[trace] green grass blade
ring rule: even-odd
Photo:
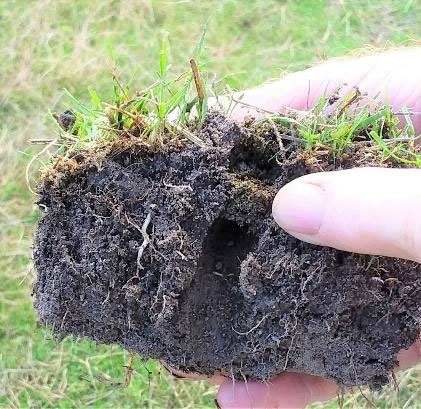
[[[92,87],[88,87],[88,90],[91,97],[91,102],[94,107],[99,110],[102,110],[101,100],[97,93]]]
[[[194,57],[196,61],[199,61],[202,56],[204,50],[206,33],[207,33],[211,18],[214,17],[212,13],[208,18],[202,31],[199,41],[196,46],[195,49],[194,53]]]
[[[64,91],[69,98],[75,105],[78,111],[86,115],[90,116],[92,115],[92,111],[84,105],[78,100],[65,88],[64,87]]]
[[[164,32],[161,43],[160,58],[160,76],[162,80],[165,76],[167,72],[167,43],[168,33]]]

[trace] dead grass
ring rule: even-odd
[[[179,381],[159,370],[155,362],[147,363],[151,377],[139,360],[135,365],[136,371],[132,385],[124,390],[110,388],[96,380],[96,375],[108,375],[114,380],[122,380],[127,355],[118,348],[98,347],[89,342],[66,339],[62,344],[50,339],[42,328],[37,328],[30,295],[33,276],[30,255],[31,238],[37,214],[31,204],[32,198],[26,188],[24,171],[28,158],[21,151],[33,154],[38,147],[28,146],[27,140],[51,136],[54,125],[47,111],[61,111],[64,107],[62,102],[65,86],[78,98],[85,96],[88,85],[92,85],[106,97],[112,97],[108,86],[111,60],[115,60],[125,81],[135,72],[133,87],[140,90],[156,78],[156,58],[162,31],[170,31],[169,59],[175,72],[182,72],[188,64],[192,49],[210,13],[215,12],[208,35],[206,57],[211,63],[209,67],[220,78],[225,77],[231,88],[245,88],[276,76],[283,70],[300,69],[325,57],[346,54],[366,46],[382,48],[421,39],[421,12],[416,1],[386,0],[363,0],[336,1],[308,0],[299,1],[251,0],[246,5],[240,0],[210,1],[130,0],[123,2],[111,0],[1,0],[0,5],[0,48],[2,59],[0,68],[0,251],[0,408],[83,408],[87,407],[154,408],[212,408],[214,388],[204,384]],[[401,392],[386,391],[373,398],[379,408],[421,408],[421,368],[407,371],[401,375]],[[345,408],[366,409],[370,405],[357,394],[345,398]],[[334,408],[338,405],[333,402],[316,408]]]

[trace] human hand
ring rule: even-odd
[[[421,64],[421,48],[412,48],[393,51],[371,56],[354,59],[334,59],[306,70],[290,74],[281,79],[249,90],[238,92],[234,96],[237,101],[241,99],[242,103],[238,103],[232,113],[232,119],[241,121],[247,116],[258,118],[265,115],[265,111],[272,112],[281,112],[286,108],[305,111],[311,109],[321,96],[332,96],[339,88],[341,96],[346,96],[356,86],[366,94],[366,98],[362,100],[361,104],[374,100],[380,103],[389,103],[394,111],[398,111],[405,107],[411,109],[415,114],[411,116],[416,132],[421,133],[421,72],[419,68]],[[229,104],[228,99],[220,98],[222,105]],[[209,105],[215,105],[215,101],[211,101]],[[252,109],[253,105],[260,109]]]
[[[421,169],[395,169],[363,168],[343,171],[312,174],[301,177],[288,184],[279,191],[273,203],[273,215],[277,223],[287,232],[300,239],[311,243],[359,253],[399,257],[421,262]],[[421,111],[421,73],[419,69],[421,61],[421,48],[391,52],[362,59],[334,61],[288,76],[284,79],[243,93],[242,101],[268,111],[280,111],[285,107],[302,110],[310,109],[321,95],[330,95],[344,83],[348,84],[340,91],[346,95],[355,85],[367,94],[367,99],[376,97],[379,102],[388,102],[395,111],[407,106],[415,112]],[[338,387],[334,382],[310,375],[293,373],[283,373],[266,384],[255,382],[233,384],[230,379],[224,380],[220,387],[217,400],[221,408],[303,408],[312,402],[329,400],[337,395]],[[421,361],[421,339],[409,349],[401,352],[398,358],[401,370]],[[247,106],[238,105],[233,113],[234,120],[242,120],[246,115],[263,116],[261,112]],[[412,117],[416,132],[421,133],[421,115]]]
[[[289,233],[304,241],[354,252],[407,258],[421,263],[421,170],[389,169],[372,168],[312,174],[295,180],[280,190],[273,203],[273,215],[278,224]],[[231,115],[233,119],[240,122],[248,115],[258,118],[264,116],[264,111],[281,112],[285,108],[300,110],[310,110],[322,95],[330,96],[339,88],[342,95],[347,95],[356,85],[367,95],[367,99],[376,99],[379,103],[388,102],[396,112],[406,106],[414,112],[421,112],[421,48],[389,52],[374,56],[357,59],[334,60],[301,72],[290,74],[281,80],[239,93],[235,97],[248,105],[237,104]],[[338,386],[332,381],[306,374],[290,373],[280,374],[268,383],[248,382],[247,384],[219,375],[208,378],[194,374],[186,374],[170,369],[173,374],[197,380],[205,379],[219,386],[217,401],[221,409],[273,408],[286,409],[301,409],[314,402],[328,400],[337,396]],[[421,339],[409,349],[401,352],[398,357],[400,370],[421,362]],[[416,132],[421,134],[421,115],[413,115],[412,120]],[[223,104],[230,102],[222,97],[218,101]],[[209,105],[216,104],[214,99]]]
[[[277,223],[286,231],[296,237],[307,242],[353,252],[404,258],[421,262],[421,169],[358,168],[350,170],[312,174],[301,177],[288,184],[278,192],[273,204],[273,215]],[[226,380],[219,389],[218,400],[221,408],[302,408],[313,402],[327,400],[335,397],[338,389],[334,382],[309,375],[290,373],[285,373],[276,377],[267,384],[252,382],[244,383],[236,382],[234,386],[230,379]],[[401,369],[421,362],[421,340],[406,351],[402,351],[398,358]]]

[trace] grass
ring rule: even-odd
[[[167,67],[170,60],[173,74],[185,71],[209,15],[214,13],[209,25],[203,61],[210,61],[206,69],[225,81],[234,90],[258,84],[285,71],[301,69],[327,57],[358,53],[365,49],[411,44],[421,38],[421,11],[414,0],[332,0],[328,1],[314,0],[249,0],[246,8],[241,0],[210,1],[128,0],[123,3],[112,0],[2,0],[0,4],[0,49],[3,57],[0,68],[0,215],[0,408],[83,408],[87,407],[212,408],[214,388],[204,384],[179,381],[160,371],[154,362],[146,363],[151,377],[141,362],[136,363],[137,373],[131,386],[125,390],[113,390],[96,380],[96,375],[107,375],[116,380],[122,380],[125,353],[118,348],[97,347],[92,342],[65,340],[62,344],[48,338],[43,328],[37,328],[30,295],[33,276],[30,252],[32,234],[37,217],[31,194],[26,190],[25,169],[28,159],[21,151],[33,156],[40,147],[28,145],[28,139],[45,139],[53,134],[55,125],[49,111],[63,112],[68,102],[64,88],[85,105],[92,103],[87,88],[91,85],[103,100],[113,101],[114,92],[109,86],[111,68],[117,64],[122,83],[131,83],[131,89],[143,90],[163,74],[156,59],[165,30],[170,33],[165,52]],[[401,374],[401,392],[385,391],[374,399],[380,409],[421,408],[421,368],[415,368]],[[371,405],[356,394],[347,397],[344,408],[368,409]],[[332,402],[316,408],[336,408],[338,403]]]
[[[65,89],[70,104],[65,112],[51,114],[58,124],[58,134],[55,139],[30,140],[46,146],[29,160],[26,174],[29,190],[36,194],[30,186],[29,177],[31,166],[36,160],[42,163],[41,173],[49,175],[51,166],[54,173],[57,163],[62,164],[80,150],[93,150],[102,145],[129,137],[141,144],[159,148],[169,141],[176,139],[187,140],[202,147],[206,145],[196,134],[194,130],[201,126],[206,116],[208,106],[224,110],[227,116],[238,105],[242,105],[241,96],[234,95],[229,87],[224,96],[221,90],[218,98],[208,99],[209,94],[216,94],[215,85],[224,81],[214,81],[211,86],[196,62],[204,48],[205,29],[202,34],[195,53],[195,58],[190,60],[191,72],[186,71],[175,77],[170,77],[167,56],[167,32],[163,36],[159,58],[159,68],[158,79],[141,91],[134,92],[121,82],[114,67],[112,73],[113,98],[111,102],[105,102],[92,87],[88,87],[90,104],[84,104]],[[365,95],[356,87],[349,94],[339,98],[340,88],[331,96],[321,96],[313,108],[306,113],[290,110],[282,115],[265,111],[264,118],[254,122],[251,126],[257,128],[265,124],[274,129],[282,146],[282,139],[289,139],[314,155],[322,151],[326,154],[336,156],[344,154],[353,142],[363,141],[372,156],[379,161],[386,160],[416,167],[421,166],[421,157],[416,142],[420,136],[416,135],[409,113],[404,107],[400,113],[407,123],[400,128],[400,120],[389,105],[380,105],[374,101],[364,102]],[[43,163],[43,155],[48,153],[47,161]],[[52,154],[48,149],[55,147]]]

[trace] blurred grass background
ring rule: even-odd
[[[233,88],[239,89],[256,85],[285,71],[299,70],[328,57],[361,53],[361,49],[379,49],[412,44],[421,38],[421,6],[418,0],[227,0],[221,1],[164,0],[0,0],[0,346],[0,408],[213,408],[214,388],[205,384],[175,380],[153,362],[135,364],[137,371],[131,386],[124,390],[112,389],[95,378],[100,375],[121,381],[126,355],[119,347],[97,346],[88,341],[67,339],[60,343],[50,338],[45,330],[36,326],[36,317],[32,309],[31,284],[34,278],[31,261],[31,241],[37,214],[25,182],[26,153],[36,152],[36,148],[28,144],[28,138],[48,138],[56,130],[47,112],[65,109],[63,87],[67,88],[76,96],[88,102],[87,86],[92,86],[104,97],[111,94],[110,68],[114,59],[125,82],[133,76],[133,88],[141,89],[156,79],[160,41],[164,29],[170,33],[170,56],[173,72],[178,73],[188,68],[188,60],[209,15],[213,13],[207,36],[205,61],[209,61],[209,69]],[[421,408],[421,369],[414,368],[400,375],[401,392],[385,391],[369,398],[380,408]],[[344,408],[370,408],[370,403],[357,393],[346,396]],[[336,401],[316,408],[337,408]]]

